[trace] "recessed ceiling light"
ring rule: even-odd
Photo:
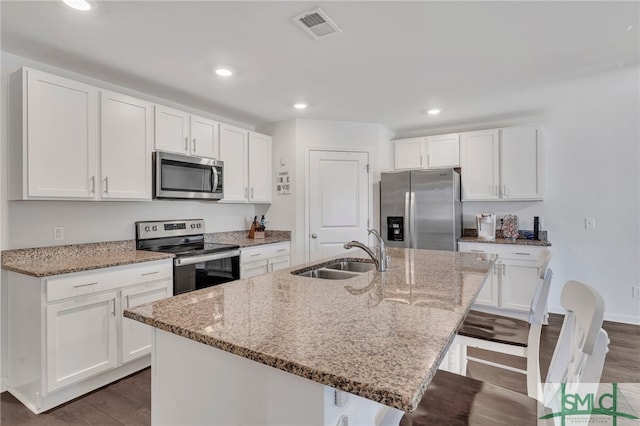
[[[629,26],[624,30],[627,31],[631,31],[634,27],[635,26],[631,25]]]
[[[432,108],[434,109],[429,109],[427,112],[427,114],[432,115],[436,115],[440,113],[441,111],[441,109],[437,108]]]
[[[233,71],[230,69],[221,67],[216,69],[215,72],[218,76],[224,77],[228,77],[232,75],[233,75]]]
[[[70,7],[77,10],[83,11],[87,11],[91,9],[92,7],[90,3],[88,1],[84,0],[63,0],[64,3]]]
[[[307,104],[302,102],[298,102],[294,104],[293,103],[294,108],[301,110],[306,108],[307,106]]]

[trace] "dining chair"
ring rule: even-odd
[[[550,365],[545,386],[539,386],[540,391],[534,398],[505,388],[441,370],[437,372],[422,398],[416,410],[411,413],[389,411],[380,423],[380,426],[393,425],[410,426],[433,425],[537,425],[540,406],[550,407],[561,383],[568,385],[579,383],[599,383],[609,342],[606,331],[601,328],[604,314],[604,303],[602,297],[592,288],[576,281],[570,281],[563,287],[561,302],[566,314]]]
[[[466,375],[467,361],[472,361],[523,374],[527,376],[527,394],[531,397],[535,397],[537,393],[537,385],[540,381],[539,350],[539,345],[542,326],[546,320],[547,310],[547,301],[553,273],[548,266],[552,254],[547,250],[543,250],[538,259],[538,282],[531,302],[528,321],[524,321],[504,316],[485,313],[474,311],[470,311],[458,332],[455,343],[460,351],[460,373]],[[467,347],[477,348],[526,358],[526,370],[472,356],[467,355]]]

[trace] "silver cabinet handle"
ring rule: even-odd
[[[253,200],[254,196],[254,189],[252,186],[251,191],[251,197]]]
[[[91,193],[95,193],[95,175],[94,175],[90,178],[91,184]]]
[[[469,251],[473,252],[477,252],[482,253],[486,252],[483,250],[472,249]]]
[[[196,146],[196,138],[193,138],[193,152],[196,152],[197,151]]]
[[[498,194],[498,187],[499,186],[495,185],[494,184],[493,195],[497,196]]]
[[[116,317],[116,300],[114,297],[112,300],[111,298],[112,304],[112,316]]]
[[[245,187],[245,198],[248,198],[248,187]]]
[[[107,175],[104,179],[105,185],[104,193],[107,194],[109,191],[108,177]]]
[[[250,257],[253,257],[262,255],[262,253],[258,253],[254,254],[251,254]]]
[[[317,235],[316,233],[312,233],[311,236],[311,238],[316,239],[317,239]]]
[[[281,249],[277,250],[277,252],[283,252],[287,250],[285,249]]]
[[[140,275],[145,276],[157,274],[160,272],[158,271],[155,271],[151,272],[143,273]]]
[[[424,156],[420,155],[420,166],[423,166],[423,157]]]
[[[430,161],[430,156],[431,155],[427,154],[427,167],[429,167]]]
[[[74,288],[80,288],[98,284],[98,282],[94,282],[90,283],[78,285],[75,285]]]
[[[515,252],[516,255],[520,255],[529,256],[531,255],[531,253],[519,252]]]
[[[126,309],[129,309],[130,305],[130,301],[129,300],[130,296],[128,294],[125,298],[126,305]]]
[[[188,139],[186,136],[184,139],[184,148],[185,152],[188,151]]]

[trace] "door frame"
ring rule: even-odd
[[[373,150],[368,147],[323,146],[308,146],[305,150],[305,191],[304,234],[304,263],[310,262],[310,199],[310,156],[312,151],[341,152],[366,153],[368,157],[369,171],[367,174],[367,207],[369,227],[376,227],[373,223],[373,188],[372,184],[373,166],[372,162],[373,154]],[[370,245],[370,236],[368,236],[367,241],[364,241],[365,244]]]

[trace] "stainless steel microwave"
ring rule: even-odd
[[[183,155],[158,151],[153,153],[154,187],[154,198],[183,199],[199,199],[218,200],[223,198],[223,162],[208,158]]]

